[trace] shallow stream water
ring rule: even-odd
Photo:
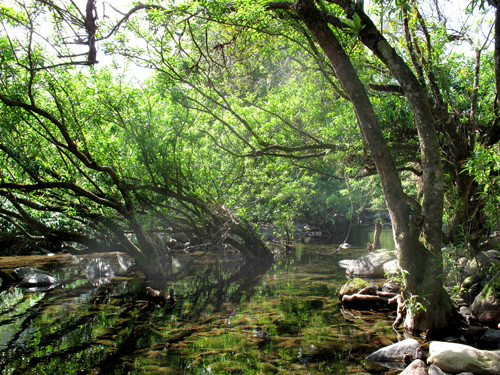
[[[312,374],[391,374],[390,370],[365,362],[364,357],[373,351],[398,340],[397,335],[390,327],[395,317],[391,311],[365,312],[342,309],[338,302],[338,291],[346,280],[344,270],[337,265],[340,259],[359,257],[366,252],[360,249],[352,248],[340,254],[332,253],[336,246],[308,245],[297,246],[276,256],[276,262],[270,265],[245,263],[235,255],[230,254],[218,259],[208,254],[182,254],[175,256],[169,286],[175,290],[176,303],[158,306],[147,301],[142,293],[147,284],[142,274],[133,268],[127,270],[120,254],[95,254],[84,256],[56,256],[53,261],[26,259],[30,264],[48,271],[62,280],[60,285],[48,291],[31,291],[13,286],[0,293],[0,374]],[[103,258],[119,271],[108,282],[91,284],[86,276],[85,266],[94,257]],[[13,265],[4,258],[0,258],[0,269],[8,272]],[[18,257],[16,265],[25,260]]]

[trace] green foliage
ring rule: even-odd
[[[490,227],[500,228],[500,214],[498,208],[500,201],[500,181],[499,177],[500,169],[500,150],[498,144],[491,147],[486,147],[477,143],[473,157],[470,158],[464,168],[469,174],[473,175],[475,180],[481,188],[479,192],[479,198],[483,201],[487,216],[490,220]]]

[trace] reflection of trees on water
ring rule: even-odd
[[[195,267],[191,269],[187,268],[184,272],[188,272],[190,276],[186,279],[179,280],[178,289],[182,290],[184,294],[181,299],[181,302],[187,303],[191,306],[191,310],[182,318],[188,320],[196,319],[207,307],[216,312],[223,312],[229,310],[232,304],[234,308],[239,303],[243,295],[250,296],[253,292],[253,288],[259,284],[261,278],[267,271],[271,264],[263,261],[251,262],[234,261],[230,262],[223,261],[216,259],[215,261],[207,264],[203,268]]]
[[[188,263],[169,276],[178,291],[177,302],[174,306],[159,307],[145,300],[143,295],[144,279],[140,278],[103,285],[90,289],[86,281],[78,280],[66,285],[64,289],[57,289],[45,294],[41,293],[26,294],[13,302],[12,307],[0,314],[0,328],[6,328],[13,332],[8,336],[2,335],[5,349],[0,362],[0,373],[24,374],[49,372],[53,374],[79,373],[83,371],[98,368],[100,373],[112,373],[120,369],[124,370],[133,365],[127,363],[126,358],[143,349],[155,345],[167,346],[196,331],[198,318],[206,311],[210,313],[217,311],[229,315],[239,302],[244,294],[249,296],[269,267],[267,263],[244,263],[238,260],[230,261],[205,257]],[[181,334],[172,335],[160,329],[168,328],[168,321],[182,321],[186,328]]]

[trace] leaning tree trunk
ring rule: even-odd
[[[420,138],[424,171],[424,197],[422,217],[410,227],[409,210],[396,166],[379,125],[378,120],[365,89],[350,60],[319,10],[317,9],[313,0],[298,0],[294,5],[295,10],[324,52],[332,65],[336,75],[353,104],[361,131],[368,143],[382,184],[385,199],[391,216],[394,235],[400,266],[404,271],[407,299],[415,304],[408,309],[405,327],[412,332],[424,331],[444,328],[451,312],[452,306],[443,288],[440,250],[443,195],[442,173],[438,146],[434,130],[431,131],[432,119],[428,105],[420,96],[416,99],[412,97],[409,100],[413,110]],[[377,39],[377,48],[381,49],[383,61],[391,60],[390,64],[396,66],[396,79],[403,73],[402,60],[397,60],[398,56],[385,40],[378,35],[368,35]],[[407,95],[421,94],[423,90],[412,82],[405,82]],[[424,246],[418,241],[422,232],[428,245]],[[418,302],[422,303],[425,308],[419,308]],[[350,6],[355,5],[349,0]],[[361,18],[366,23],[366,17]]]

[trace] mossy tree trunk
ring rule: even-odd
[[[405,296],[410,303],[415,302],[414,307],[408,309],[405,327],[413,333],[424,331],[441,329],[447,326],[452,309],[452,304],[443,288],[441,258],[441,233],[443,201],[443,179],[439,148],[434,128],[434,122],[424,93],[408,67],[376,29],[367,16],[361,17],[364,27],[361,38],[386,64],[400,82],[407,96],[413,111],[419,135],[422,155],[424,196],[421,215],[410,223],[410,212],[395,163],[383,135],[377,118],[364,86],[350,60],[321,12],[316,6],[313,0],[300,0],[294,3],[294,9],[324,52],[353,105],[360,129],[369,146],[382,184],[385,199],[391,216],[394,236],[400,264],[405,282]],[[352,1],[338,1],[346,6],[351,15],[355,9],[361,13]]]

